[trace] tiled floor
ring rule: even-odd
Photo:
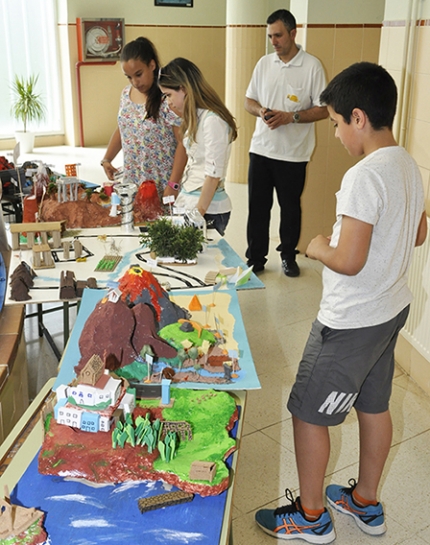
[[[296,492],[298,485],[294,457],[291,418],[285,406],[311,323],[316,315],[321,293],[321,266],[303,256],[297,258],[303,274],[298,278],[291,279],[284,276],[280,269],[279,256],[274,249],[278,243],[277,228],[278,211],[275,206],[272,224],[271,249],[265,272],[260,277],[267,289],[239,292],[240,303],[249,341],[262,386],[261,390],[249,392],[245,414],[245,430],[240,446],[239,466],[236,474],[233,519],[234,545],[269,545],[277,542],[259,530],[254,521],[254,511],[262,507],[273,507],[285,503],[284,492],[286,486]],[[333,514],[337,537],[336,543],[344,545],[395,544],[419,545],[430,544],[430,400],[413,381],[397,369],[394,384],[391,406],[394,424],[394,440],[382,480],[381,497],[385,507],[388,529],[384,536],[375,538],[362,533],[351,518]],[[347,484],[348,479],[357,476],[358,443],[356,418],[352,413],[343,425],[333,429],[331,434],[332,454],[325,482]],[[27,320],[25,332],[27,340],[31,387],[33,394],[56,370],[57,363],[46,341],[38,338],[34,320]],[[103,175],[98,164],[103,150],[76,149],[68,150],[40,150],[34,156],[52,164],[60,171],[66,162],[81,162],[81,177],[94,182],[102,181]],[[235,207],[225,237],[239,255],[243,256],[245,248],[246,185],[228,184],[227,188]],[[61,322],[52,315],[47,317],[51,328],[56,328],[54,338],[61,344]],[[295,539],[292,543],[303,542]]]

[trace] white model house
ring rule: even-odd
[[[135,395],[124,391],[121,380],[114,378],[100,368],[105,366],[100,358],[93,356],[79,376],[77,384],[67,385],[60,385],[56,390],[57,402],[54,408],[54,416],[57,423],[77,428],[87,432],[109,431],[115,419],[128,412],[132,413],[135,407]]]

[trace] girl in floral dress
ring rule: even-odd
[[[141,36],[125,45],[120,58],[122,69],[130,84],[122,91],[118,116],[118,126],[112,135],[101,164],[108,178],[112,181],[117,170],[111,163],[121,149],[123,150],[124,170],[124,183],[135,182],[138,186],[144,181],[151,180],[155,182],[160,199],[165,194],[170,194],[178,187],[186,161],[186,154],[179,136],[180,119],[169,107],[158,86],[157,79],[160,66],[157,53],[151,41]]]

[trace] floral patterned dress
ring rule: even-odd
[[[169,179],[171,173],[177,142],[172,128],[180,125],[180,118],[172,112],[164,100],[161,105],[158,119],[146,118],[146,108],[144,104],[138,104],[131,101],[130,96],[131,85],[122,90],[118,115],[118,125],[120,130],[124,162],[124,182],[134,182],[139,185],[146,180],[153,180],[161,197]]]

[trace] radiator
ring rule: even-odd
[[[430,362],[430,219],[427,218],[429,233],[423,245],[419,247],[415,248],[408,276],[408,284],[413,294],[414,299],[411,305],[410,314],[403,330],[402,334],[415,349],[425,358]]]

